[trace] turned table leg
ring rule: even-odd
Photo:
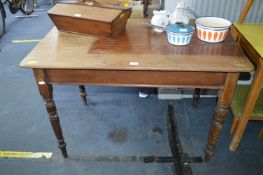
[[[194,91],[192,102],[192,105],[195,109],[197,107],[200,97],[200,88],[195,88]]]
[[[45,103],[46,109],[49,115],[49,119],[55,135],[58,143],[58,146],[61,150],[63,157],[66,158],[68,157],[66,149],[66,144],[64,141],[63,135],[59,118],[56,108],[53,98],[53,93],[52,95],[53,88],[52,90],[52,85],[45,81],[44,71],[40,69],[34,69],[35,78],[39,89],[39,91],[45,101]]]
[[[261,128],[258,134],[258,137],[262,138],[263,136],[263,128]]]
[[[224,89],[218,91],[218,101],[214,112],[212,124],[210,128],[209,134],[208,137],[208,142],[205,149],[204,154],[204,161],[208,162],[210,160],[214,153],[218,139],[219,136],[223,128],[224,123],[227,113],[227,109],[229,108],[233,95],[234,91],[238,78],[239,74],[237,73],[228,73],[224,87]]]
[[[261,91],[261,88],[263,84],[263,63],[261,60],[260,62],[257,66],[255,74],[250,88],[249,93],[246,100],[244,107],[236,129],[231,143],[230,148],[231,151],[235,151],[237,148],[239,144],[243,134],[246,127],[251,114],[255,106],[257,100]]]
[[[83,85],[79,85],[80,94],[82,101],[84,105],[87,105],[87,100],[86,96],[88,95],[86,95],[85,86]]]

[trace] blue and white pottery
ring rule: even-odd
[[[168,42],[174,45],[186,45],[190,43],[192,39],[193,34],[195,30],[195,28],[193,26],[181,24],[171,24],[166,27],[166,29]]]

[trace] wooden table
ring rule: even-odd
[[[80,85],[87,84],[113,86],[154,87],[173,87],[196,88],[219,89],[219,96],[208,137],[208,141],[204,153],[204,160],[209,161],[214,152],[219,135],[223,127],[224,122],[240,72],[247,72],[253,70],[253,66],[245,56],[240,47],[235,43],[231,37],[227,37],[226,41],[218,44],[211,44],[199,41],[195,35],[191,44],[184,46],[174,46],[169,44],[164,33],[156,33],[150,28],[142,26],[142,20],[130,19],[126,27],[126,31],[121,34],[115,39],[109,39],[59,32],[54,27],[43,39],[26,57],[21,63],[20,66],[33,69],[38,88],[46,103],[46,107],[50,121],[57,139],[58,145],[64,157],[68,157],[66,146],[52,94],[52,84],[73,84]]]
[[[236,129],[230,146],[230,150],[235,151],[237,148],[241,140],[243,134],[247,125],[248,121],[255,106],[263,85],[263,45],[262,41],[263,37],[263,24],[234,24],[236,25],[232,27],[232,34],[233,36],[248,55],[256,66],[256,70],[254,76],[245,104],[242,111],[242,116],[241,116]]]

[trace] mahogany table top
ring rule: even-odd
[[[171,71],[197,71],[220,72],[247,72],[251,71],[255,68],[246,57],[239,45],[235,43],[229,33],[225,41],[217,44],[203,42],[198,39],[195,32],[192,42],[186,46],[176,46],[169,44],[166,37],[166,33],[156,33],[152,28],[142,25],[143,19],[129,19],[125,31],[113,39],[103,38],[99,38],[92,36],[68,33],[59,31],[54,27],[51,30],[43,39],[25,58],[20,64],[21,67],[32,68],[70,69],[92,69],[115,70],[148,70]]]

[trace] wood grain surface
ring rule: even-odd
[[[23,67],[31,68],[86,69],[124,70],[151,70],[174,71],[200,71],[223,72],[243,72],[252,71],[254,67],[246,57],[241,49],[233,40],[230,36],[223,42],[216,44],[207,43],[200,41],[194,35],[192,43],[186,46],[176,46],[170,45],[166,39],[165,33],[157,34],[150,28],[143,26],[141,19],[129,19],[125,32],[114,39],[99,38],[63,32],[59,32],[54,27],[44,38],[26,57],[20,64]]]

